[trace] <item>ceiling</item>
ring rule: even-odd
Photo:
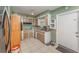
[[[18,13],[23,14],[30,15],[34,14],[32,15],[35,16],[47,10],[56,10],[54,9],[61,7],[59,6],[12,6],[11,9],[12,11]]]

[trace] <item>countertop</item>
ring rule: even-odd
[[[35,31],[39,31],[44,32],[56,31],[55,29],[51,29],[47,31],[45,30],[39,29],[35,29]]]

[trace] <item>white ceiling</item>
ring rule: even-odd
[[[56,10],[54,9],[61,7],[59,6],[12,6],[11,10],[14,12],[21,13],[22,14],[31,15],[33,11],[34,15],[35,16],[47,10]]]

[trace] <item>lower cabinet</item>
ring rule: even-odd
[[[24,39],[27,39],[28,37],[28,32],[26,31],[24,31]]]
[[[37,31],[37,39],[44,43],[45,44],[49,44],[51,40],[50,31],[48,32],[43,32],[39,31],[38,33]]]
[[[32,30],[25,30],[24,33],[24,39],[28,39],[28,34],[29,32],[29,37],[32,38],[33,36],[33,34]]]
[[[45,37],[44,39],[44,33],[43,32],[41,33],[42,32],[37,32],[37,40],[38,38],[41,42],[45,43],[44,42]]]

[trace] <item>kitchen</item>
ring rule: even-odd
[[[32,44],[30,43],[30,39],[32,39],[32,40],[34,39],[40,41],[41,43],[44,44],[45,46],[51,46],[51,45],[55,45],[54,42],[51,42],[51,32],[53,33],[53,32],[55,32],[55,29],[53,29],[54,27],[51,26],[52,29],[51,30],[49,25],[50,25],[51,15],[48,13],[46,15],[41,16],[37,18],[32,18],[32,17],[25,17],[24,18],[22,17],[23,23],[22,24],[23,24],[23,27],[22,28],[23,28],[23,35],[22,36],[23,36],[23,39],[22,40],[26,41],[26,40],[29,41],[29,44],[27,44],[28,45]],[[40,44],[38,44],[36,46],[41,47],[39,46]],[[38,52],[38,50],[37,47],[36,48]],[[42,52],[46,52],[46,51],[42,51]],[[55,36],[55,33],[54,36]],[[28,48],[31,49],[31,48]],[[49,51],[50,52],[51,50]],[[37,42],[38,43],[38,42]],[[36,51],[35,51],[36,52]],[[40,51],[41,52],[41,51]]]
[[[3,49],[4,52],[6,51],[7,52],[13,52],[11,53],[16,52],[30,52],[28,53],[33,52],[38,52],[38,50],[43,53],[43,52],[47,53],[45,52],[52,52],[50,51],[54,52],[57,51],[55,52],[60,52],[55,49],[56,47],[54,48],[51,46],[55,44],[50,42],[54,42],[52,41],[51,40],[51,31],[52,33],[54,29],[52,28],[55,28],[51,26],[52,29],[50,29],[50,24],[53,25],[51,24],[55,25],[52,23],[51,22],[51,18],[50,11],[48,9],[55,9],[60,7],[55,7],[54,5],[54,8],[51,7],[53,6],[48,7],[44,7],[44,8],[40,6],[41,7],[31,6],[24,6],[26,7],[18,6],[9,6],[11,7],[7,6],[8,7],[1,6],[2,9],[3,7],[2,11],[2,15],[0,16],[2,16],[1,25],[4,26],[0,29],[4,30],[0,33],[4,36],[2,36],[4,45],[3,44],[0,45],[4,47],[4,48],[1,47],[1,53]],[[39,17],[38,14],[41,14],[43,12],[46,11],[46,14],[42,16]],[[8,17],[6,20],[6,16]],[[29,46],[32,48],[27,47]],[[56,34],[53,35],[56,36]],[[2,42],[2,41],[1,39],[1,44]],[[30,46],[32,45],[33,47]],[[16,18],[16,22],[15,20]],[[49,49],[48,47],[49,45]],[[42,46],[42,50],[41,48]],[[39,43],[41,44],[38,44]],[[29,50],[31,51],[28,51]]]
[[[31,19],[31,22],[30,19],[27,18],[26,21],[24,20],[23,24],[24,24],[24,26],[26,26],[26,27],[24,27],[24,39],[27,39],[28,38],[28,31],[30,36],[30,38],[33,37],[38,39],[44,43],[47,43],[47,44],[50,43],[51,40],[51,38],[50,38],[50,29],[47,23],[48,23],[48,17],[47,16],[44,16],[45,18],[42,19],[39,19],[39,20],[37,19],[34,20],[34,19]],[[46,40],[49,40],[46,42]],[[46,39],[48,37],[48,39]],[[27,20],[29,20],[27,21]],[[44,39],[44,38],[46,38]],[[41,20],[41,21],[40,20]],[[27,26],[28,26],[28,27]],[[26,28],[27,27],[27,28]],[[48,28],[47,27],[48,27]],[[49,35],[49,36],[48,35]],[[50,40],[49,39],[50,39]]]
[[[78,49],[79,45],[78,46],[79,42],[78,40],[77,40],[79,36],[78,31],[79,33],[78,28],[78,21],[79,7],[77,6],[8,6],[6,7],[2,6],[5,8],[3,8],[1,16],[2,16],[1,20],[0,21],[2,22],[1,25],[2,27],[1,28],[2,32],[1,30],[1,34],[0,36],[3,38],[1,39],[0,40],[0,45],[3,46],[3,44],[1,43],[4,43],[4,48],[5,48],[5,45],[6,47],[6,49],[4,49],[7,52],[13,52],[11,53],[15,52],[28,53],[63,53],[61,52],[66,53],[75,53],[79,52],[79,47]],[[3,49],[3,47],[1,47],[0,50],[3,50]],[[7,45],[5,44],[8,44],[9,41],[9,45]],[[1,41],[4,40],[3,42]],[[6,17],[7,15],[7,19]],[[1,36],[2,34],[3,36]],[[70,43],[71,42],[73,43]]]
[[[47,9],[47,11],[44,11],[44,12],[37,14],[35,17],[32,16],[35,14],[35,12],[38,12],[33,10],[33,9],[31,10],[31,13],[30,12],[31,16],[30,17],[32,17],[32,20],[27,21],[25,20],[23,21],[24,22],[24,24],[28,24],[29,27],[30,28],[30,31],[29,30],[26,30],[28,28],[24,29],[27,26],[25,25],[25,27],[23,28],[24,31],[23,31],[24,32],[22,36],[24,36],[24,38],[28,38],[29,40],[28,39],[29,43],[31,42],[29,41],[31,38],[34,38],[35,39],[35,38],[41,42],[44,43],[46,47],[49,47],[51,45],[53,47],[55,46],[55,48],[54,48],[57,51],[59,50],[59,51],[61,51],[66,53],[66,52],[78,52],[78,43],[77,42],[79,41],[77,41],[72,39],[77,39],[78,36],[77,34],[79,33],[76,31],[76,34],[75,35],[76,35],[76,38],[74,38],[74,34],[71,34],[71,31],[68,32],[68,30],[64,30],[67,29],[68,27],[71,28],[71,27],[69,27],[67,23],[69,23],[70,26],[72,26],[72,24],[74,24],[75,28],[77,23],[74,24],[74,22],[72,21],[73,23],[70,25],[70,23],[71,21],[68,22],[67,21],[65,21],[66,18],[68,18],[69,19],[70,17],[72,18],[71,16],[76,16],[74,18],[78,16],[76,14],[74,14],[70,16],[69,14],[69,17],[68,16],[65,18],[65,16],[59,17],[64,14],[63,13],[68,13],[68,12],[70,13],[71,12],[72,13],[72,10],[74,12],[74,10],[77,10],[77,11],[75,11],[76,13],[78,10],[77,9],[79,9],[79,7],[76,6],[59,6],[59,7],[56,7],[55,6],[48,9]],[[70,33],[71,35],[70,35],[70,38],[71,40],[68,41],[69,37],[68,37],[68,33]],[[40,7],[38,8],[37,6],[36,10],[39,9],[40,10],[40,9],[43,9]],[[69,42],[73,41],[73,43],[71,45]],[[77,30],[77,28],[74,29],[73,31],[73,33],[75,32],[74,30]],[[29,17],[24,17],[28,19]],[[62,20],[62,21],[57,20],[59,19]],[[64,21],[67,22],[67,23],[64,23]],[[30,8],[30,7],[27,7],[27,8]],[[30,44],[27,44],[27,45],[30,45]],[[35,7],[33,7],[35,9]],[[55,8],[54,10],[53,8]],[[52,11],[51,9],[53,9]],[[62,18],[64,19],[62,20]],[[61,23],[63,21],[63,23]],[[63,25],[63,23],[65,24]],[[63,30],[62,32],[61,30]],[[38,45],[37,43],[36,45]],[[59,46],[57,47],[57,45]],[[31,52],[33,52],[32,50]],[[43,8],[46,9],[43,7]],[[69,45],[66,45],[69,44]],[[74,45],[75,45],[75,48]],[[16,9],[18,9],[16,8]],[[61,26],[63,26],[61,27]],[[64,28],[66,28],[64,29]],[[62,35],[62,34],[64,34]],[[71,36],[71,35],[73,35]],[[61,39],[63,39],[61,40]],[[64,41],[64,40],[66,40]],[[52,50],[54,52],[53,50]],[[22,7],[23,8],[23,7]],[[32,8],[32,7],[31,7]],[[60,15],[60,16],[59,15]],[[64,17],[64,18],[63,17]],[[64,21],[63,21],[64,20]],[[35,22],[35,23],[34,23]],[[62,24],[62,25],[61,25]],[[66,27],[65,27],[66,26]],[[64,27],[64,28],[63,28]],[[69,29],[70,30],[70,29]],[[64,33],[65,33],[65,34]],[[67,37],[66,36],[67,36]],[[72,38],[73,37],[73,38]],[[67,39],[66,39],[67,38]],[[63,41],[63,42],[62,41]],[[75,42],[75,43],[74,43]],[[77,43],[77,44],[76,43]],[[57,47],[57,48],[56,48]],[[51,49],[51,48],[50,49]],[[34,52],[35,52],[35,51]]]

